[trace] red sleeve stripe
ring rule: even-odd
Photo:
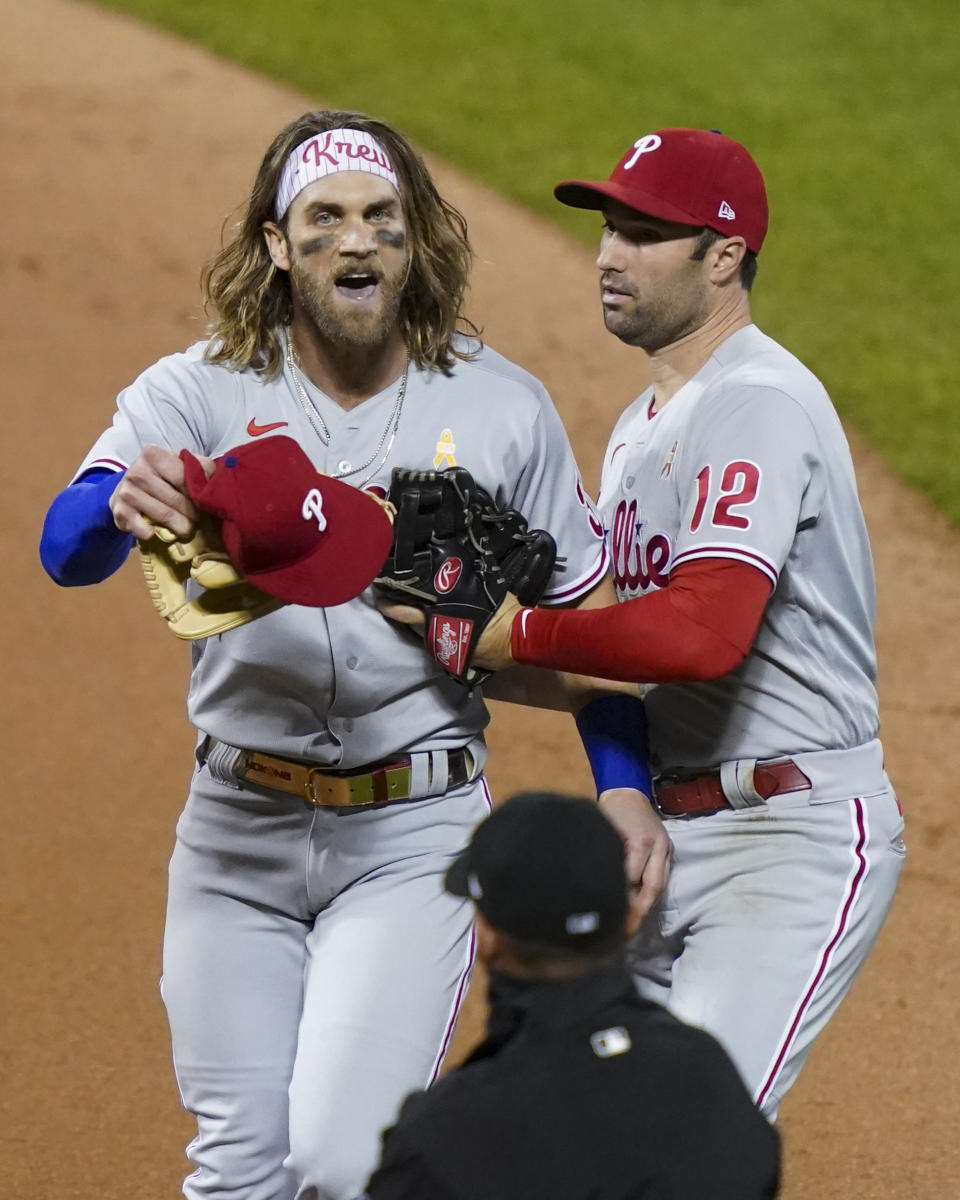
[[[683,552],[675,557],[671,564],[671,570],[678,565],[699,559],[716,558],[732,559],[743,562],[760,570],[769,578],[775,587],[778,581],[779,573],[775,565],[766,558],[756,553],[737,546],[725,545],[715,545],[713,546],[699,546]]]
[[[608,569],[608,554],[605,540],[601,545],[601,551],[599,560],[596,566],[579,579],[560,588],[548,590],[540,602],[544,604],[561,604],[577,598],[589,591],[601,581]]]
[[[74,483],[78,481],[90,471],[99,470],[104,470],[116,473],[124,471],[128,468],[128,464],[112,458],[98,458],[86,464],[78,471],[70,482]]]
[[[93,469],[104,469],[114,471],[125,471],[129,465],[117,459],[107,458],[98,458],[85,465],[83,469],[85,471]]]

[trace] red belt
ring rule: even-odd
[[[655,782],[654,789],[657,806],[665,816],[696,816],[734,807],[726,797],[722,789],[719,770],[684,779],[662,777]],[[791,759],[757,766],[753,775],[753,785],[757,793],[765,800],[772,796],[808,789],[811,785],[810,780]]]

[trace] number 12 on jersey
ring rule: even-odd
[[[725,466],[721,475],[718,495],[714,503],[710,524],[715,527],[745,530],[751,526],[750,517],[733,510],[745,507],[756,500],[761,482],[761,471],[757,465],[747,460],[734,460]],[[697,501],[690,524],[690,532],[695,533],[700,528],[710,500],[713,476],[710,465],[705,465],[697,475]]]

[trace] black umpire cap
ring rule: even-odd
[[[584,798],[545,792],[528,792],[509,798],[477,827],[467,848],[454,860],[445,877],[445,888],[453,894],[471,899],[494,929],[519,939],[571,949],[591,947],[622,935],[628,902],[624,841],[594,802]]]

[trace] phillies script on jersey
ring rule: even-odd
[[[621,499],[614,513],[610,535],[615,587],[620,595],[643,593],[652,588],[661,588],[667,585],[672,549],[669,537],[660,531],[644,539],[642,521],[638,519],[638,501]]]

